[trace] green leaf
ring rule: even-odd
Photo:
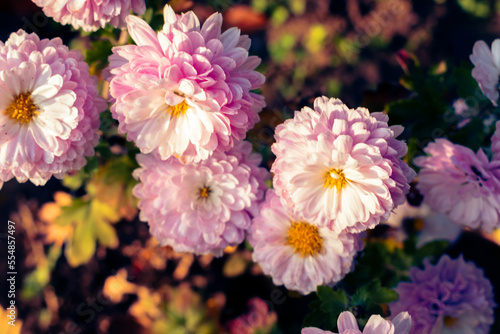
[[[345,291],[340,289],[339,290],[335,290],[329,287],[322,286],[318,286],[317,290],[317,294],[319,298],[322,303],[320,308],[322,312],[332,314],[339,314],[344,311],[345,311],[348,306],[348,298]]]
[[[453,73],[454,77],[454,81],[456,82],[457,86],[457,92],[458,96],[466,99],[470,97],[475,95],[479,88],[477,81],[473,78],[471,74],[472,70],[472,64],[463,62],[460,67],[455,68]]]
[[[394,290],[387,288],[381,286],[380,280],[376,279],[367,285],[367,290],[368,299],[371,303],[382,304],[391,302],[398,299],[398,294]]]
[[[91,259],[95,252],[97,240],[101,244],[109,248],[113,248],[117,247],[119,242],[115,230],[110,224],[117,222],[121,217],[114,208],[107,204],[96,199],[89,200],[85,201],[77,198],[73,200],[71,205],[63,208],[60,216],[55,220],[54,224],[58,224],[62,226],[73,225],[74,227],[73,233],[66,241],[65,255],[69,264],[74,267],[87,263]]]
[[[431,257],[437,257],[444,253],[444,252],[449,246],[449,241],[445,240],[438,240],[427,243],[423,246],[417,250],[416,255],[414,259],[414,265],[419,265],[423,262],[424,258]]]
[[[91,223],[86,223],[83,221],[77,222],[74,232],[73,237],[69,239],[66,244],[65,253],[67,260],[70,265],[74,267],[87,263],[94,254],[96,246],[94,235],[95,235],[94,225]]]
[[[88,64],[97,66],[97,68],[102,69],[108,64],[108,57],[112,54],[111,50],[113,46],[109,40],[105,39],[102,39],[91,42],[91,47],[86,50],[85,59]]]

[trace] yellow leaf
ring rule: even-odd
[[[69,239],[66,245],[65,254],[69,264],[74,267],[87,263],[94,254],[96,246],[95,233],[94,225],[91,220],[86,222],[86,223],[82,221],[78,223],[74,231],[72,239]]]

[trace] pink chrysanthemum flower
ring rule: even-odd
[[[317,286],[322,285],[332,286],[352,270],[353,260],[359,250],[363,248],[362,236],[343,232],[339,234],[325,227],[318,227],[300,219],[290,213],[288,209],[284,207],[274,190],[268,190],[266,200],[260,209],[260,215],[255,218],[249,232],[248,239],[254,249],[253,258],[261,267],[264,273],[271,276],[275,285],[283,285],[290,290],[295,290],[303,294],[307,294],[316,290]]]
[[[225,153],[217,151],[209,158],[198,163],[183,164],[173,157],[167,160],[162,160],[154,154],[146,155],[138,154],[138,162],[142,167],[134,171],[134,177],[141,181],[134,189],[134,193],[139,199],[140,219],[149,223],[151,234],[163,245],[169,245],[179,252],[187,251],[199,254],[210,252],[219,257],[227,246],[240,244],[244,239],[245,232],[250,226],[253,215],[256,211],[266,188],[265,181],[269,176],[269,172],[259,167],[260,157],[255,153],[251,153],[251,144],[247,142],[240,142],[232,149]]]
[[[132,11],[138,14],[144,14],[146,9],[145,0],[31,0],[37,5],[42,8],[45,14],[63,25],[70,24],[76,29],[81,28],[85,31],[89,32],[98,30],[100,28],[104,28],[108,23],[115,27],[120,28],[125,27],[125,19]]]
[[[80,52],[75,50],[69,51],[59,38],[40,40],[36,34],[28,34],[20,30],[11,35],[5,44],[0,41],[0,186],[6,181],[14,177],[20,182],[26,182],[29,178],[35,185],[44,185],[52,175],[61,178],[70,171],[82,168],[86,163],[85,156],[92,156],[94,152],[93,148],[98,143],[99,113],[106,109],[106,102],[98,95],[96,79],[89,75],[89,69]]]
[[[475,229],[480,228],[489,232],[500,225],[500,179],[495,176],[492,169],[494,164],[490,163],[487,157],[481,149],[476,155],[470,148],[454,144],[445,139],[437,139],[435,143],[430,143],[424,150],[429,156],[418,157],[414,160],[414,164],[422,168],[419,173],[417,187],[424,197],[424,201],[435,211],[448,214],[455,223]]]
[[[337,321],[337,325],[339,332],[338,334],[408,334],[411,328],[411,316],[406,312],[399,313],[392,321],[386,320],[379,315],[372,315],[364,328],[363,332],[360,331],[355,316],[350,312],[346,311],[341,313]],[[320,329],[311,327],[302,329],[301,334],[336,334],[329,331],[324,331]]]
[[[253,70],[261,63],[258,57],[248,55],[250,39],[236,28],[232,28],[221,34],[222,16],[215,12],[201,27],[195,13],[191,12],[178,16],[168,4],[165,8],[165,26],[157,34],[142,20],[131,15],[127,19],[129,32],[137,45],[129,45],[114,48],[110,61],[110,93],[116,100],[111,109],[113,115],[119,122],[119,131],[127,134],[127,138],[134,141],[142,153],[157,152],[163,160],[175,155],[183,162],[206,160],[217,149],[224,151],[232,147],[234,140],[244,139],[246,133],[259,119],[258,114],[265,105],[262,96],[249,92],[264,84],[264,76]]]
[[[416,175],[401,158],[407,153],[407,147],[405,143],[395,138],[404,130],[401,126],[387,126],[388,116],[382,113],[370,113],[366,108],[350,109],[339,100],[320,97],[314,101],[314,110],[307,107],[295,113],[295,117],[276,127],[276,143],[271,147],[277,158],[271,169],[275,173],[274,186],[296,215],[319,226],[326,226],[335,231],[359,232],[377,225],[381,219],[386,220],[394,208],[405,202],[405,195],[409,190],[409,183]]]
[[[277,321],[277,315],[275,311],[270,311],[267,303],[263,300],[257,297],[254,297],[248,303],[248,313],[230,321],[227,326],[229,330],[229,334],[246,334],[269,333]]]
[[[496,39],[492,44],[491,50],[485,42],[481,40],[476,42],[473,47],[473,52],[470,56],[470,60],[475,66],[471,74],[478,83],[481,90],[492,102],[496,107],[499,96],[500,59],[500,39]]]
[[[482,270],[476,267],[473,263],[465,262],[462,257],[454,260],[444,254],[436,265],[431,265],[427,258],[424,262],[424,270],[414,267],[410,269],[410,276],[411,282],[400,282],[395,290],[399,293],[399,299],[395,302],[388,304],[392,313],[408,311],[414,320],[410,334],[416,334],[426,333],[433,334],[471,333],[478,334],[487,334],[494,321],[493,309],[495,305],[493,298],[492,286],[489,280],[484,277]]]

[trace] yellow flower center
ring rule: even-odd
[[[38,115],[39,113],[37,106],[32,102],[31,97],[31,92],[26,92],[28,93],[23,93],[17,96],[14,100],[6,110],[7,115],[12,119],[18,120],[21,124],[29,123],[35,115]]]
[[[207,198],[211,192],[211,189],[208,187],[206,186],[200,189],[199,197],[202,198]]]
[[[443,321],[446,327],[453,327],[454,325],[458,320],[458,319],[447,315],[447,316],[444,317]]]
[[[286,242],[287,245],[294,247],[295,252],[300,254],[302,258],[308,256],[313,256],[317,254],[323,250],[323,240],[320,235],[317,227],[306,222],[292,222],[292,223],[288,231],[288,236]]]
[[[182,102],[174,106],[168,106],[170,107],[166,110],[171,114],[171,116],[179,118],[178,117],[181,115],[187,114],[186,113],[190,106],[183,100]]]
[[[325,173],[325,177],[324,188],[328,187],[333,188],[334,186],[337,190],[338,194],[347,184],[349,180],[347,179],[346,178],[342,170],[337,169],[333,169]]]

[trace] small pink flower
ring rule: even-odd
[[[430,242],[437,240],[448,240],[451,244],[458,238],[462,231],[462,227],[451,221],[448,215],[432,210],[428,204],[422,204],[418,207],[413,206],[406,202],[394,210],[386,224],[391,226],[397,229],[395,236],[398,241],[403,242],[407,237],[407,233],[404,232],[403,220],[410,219],[415,221],[414,227],[417,233],[417,248],[419,248]]]
[[[346,311],[341,313],[338,319],[337,326],[339,330],[339,334],[408,334],[410,331],[412,322],[410,315],[406,312],[399,313],[392,321],[386,320],[379,315],[371,315],[362,333],[359,329],[356,319],[352,313]],[[331,332],[310,327],[302,329],[301,334],[336,334]]]
[[[422,168],[418,176],[417,189],[423,194],[425,202],[435,211],[448,214],[453,222],[475,229],[480,228],[490,233],[494,228],[500,227],[500,179],[494,173],[495,162],[490,163],[484,152],[480,149],[476,154],[468,148],[463,146],[454,144],[445,139],[437,139],[434,143],[430,143],[423,151],[429,155],[416,158],[413,163]]]
[[[270,312],[269,308],[266,302],[259,298],[252,298],[248,303],[249,312],[233,320],[228,323],[229,333],[232,334],[248,334],[269,333],[272,327],[277,321],[277,316],[275,312]]]
[[[473,52],[470,56],[470,60],[475,66],[471,74],[478,83],[481,90],[492,102],[496,107],[499,96],[499,86],[498,88],[500,73],[500,39],[496,39],[492,44],[491,50],[485,42],[481,40],[476,42],[473,47]]]
[[[280,199],[273,190],[268,190],[265,201],[260,210],[260,214],[254,218],[252,226],[249,231],[248,240],[254,248],[253,258],[261,267],[264,273],[271,276],[275,285],[283,285],[290,290],[295,290],[303,294],[307,294],[316,290],[318,285],[332,286],[352,270],[353,260],[359,250],[363,249],[363,244],[361,240],[362,234],[357,235],[344,232],[338,234],[325,227],[318,227],[296,217],[281,203]]]
[[[89,69],[80,52],[75,50],[69,51],[59,38],[40,40],[36,34],[27,34],[22,29],[11,35],[5,44],[0,41],[0,188],[8,180],[15,177],[19,182],[30,181],[37,185],[44,185],[52,175],[62,179],[67,173],[82,168],[86,163],[85,157],[94,155],[94,149],[99,139],[98,129],[100,124],[99,113],[106,109],[106,103],[98,94],[96,79],[89,75]]]
[[[314,101],[314,110],[306,107],[295,113],[295,117],[278,126],[276,130],[276,143],[271,147],[277,158],[272,167],[275,188],[286,204],[291,207],[295,215],[319,226],[325,226],[337,232],[345,230],[352,232],[359,232],[375,226],[382,220],[388,219],[391,211],[405,201],[405,195],[409,190],[409,182],[413,180],[415,174],[401,158],[407,153],[407,144],[395,138],[404,130],[401,126],[387,126],[388,116],[382,113],[371,113],[365,108],[350,109],[339,100],[320,97]]]
[[[236,28],[232,28],[221,34],[222,16],[217,13],[208,18],[202,27],[193,11],[177,16],[168,4],[164,9],[165,25],[157,34],[140,18],[133,16],[127,17],[128,29],[137,45],[128,45],[114,48],[110,61],[110,92],[115,101],[111,109],[114,118],[118,119],[120,133],[126,133],[129,140],[133,140],[143,153],[157,152],[162,160],[174,156],[184,162],[205,160],[216,150],[225,151],[232,147],[234,141],[244,139],[247,131],[259,120],[258,114],[265,104],[261,96],[250,92],[264,84],[264,76],[253,70],[261,63],[258,57],[248,55],[250,39]]]
[[[109,23],[115,27],[121,28],[125,26],[125,18],[129,15],[131,10],[138,14],[144,14],[146,9],[145,0],[32,0],[37,6],[42,7],[45,14],[63,25],[70,24],[76,29],[81,28],[85,31],[89,32],[98,30],[99,28],[103,28]]]
[[[137,158],[141,167],[134,172],[134,177],[141,182],[132,191],[139,199],[140,219],[149,224],[151,234],[163,245],[170,245],[178,252],[193,252],[198,254],[211,253],[220,257],[227,246],[240,244],[244,239],[246,230],[250,227],[253,216],[257,209],[266,188],[265,181],[270,175],[265,169],[258,167],[260,160],[259,154],[251,153],[251,144],[247,142],[237,143],[235,148],[225,153],[217,151],[209,158],[198,163],[181,164],[174,156],[166,160],[162,160],[154,154],[146,155],[140,154]]]

